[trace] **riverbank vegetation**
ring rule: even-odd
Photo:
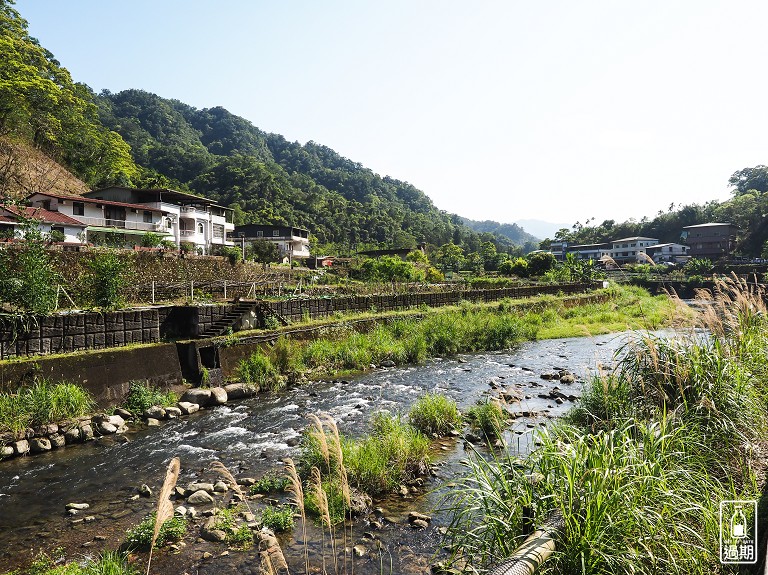
[[[87,391],[79,385],[66,382],[55,383],[46,379],[37,379],[33,384],[20,388],[16,393],[0,392],[0,432],[6,432],[17,433],[25,429],[63,420],[76,418],[88,414],[95,405],[92,397]]]
[[[673,339],[643,336],[626,349],[616,370],[592,379],[578,407],[564,421],[538,433],[539,446],[524,460],[502,455],[489,459],[474,455],[469,462],[469,472],[448,500],[454,516],[447,537],[457,569],[467,565],[481,572],[512,554],[525,538],[523,508],[533,509],[539,524],[553,509],[562,512],[566,524],[543,571],[563,574],[654,573],[697,574],[721,573],[724,569],[719,560],[718,517],[720,501],[758,499],[765,469],[757,456],[765,442],[767,422],[765,377],[768,366],[768,322],[763,290],[739,281],[719,282],[714,304],[702,317],[701,325],[711,333],[708,338],[697,332]]]
[[[249,381],[265,378],[274,382],[281,374],[289,381],[296,381],[304,377],[330,376],[369,369],[369,365],[419,363],[431,357],[509,348],[523,341],[549,338],[594,335],[630,329],[654,329],[687,321],[691,318],[677,300],[664,296],[651,296],[641,288],[615,285],[607,289],[600,290],[586,301],[544,295],[528,301],[523,306],[509,300],[489,304],[464,302],[458,306],[424,310],[417,315],[393,314],[383,323],[378,323],[367,331],[356,331],[352,325],[330,325],[322,336],[306,341],[280,339],[269,352],[256,354],[241,362],[239,373]]]

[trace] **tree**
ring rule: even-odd
[[[464,254],[463,249],[451,242],[441,246],[434,255],[434,259],[439,269],[444,272],[449,271],[458,271],[463,263],[464,261]]]
[[[18,250],[5,250],[0,256],[0,301],[5,302],[22,311],[43,314],[51,313],[56,307],[58,278],[46,250],[47,239],[34,222],[25,220],[20,227],[23,239]]]
[[[526,277],[529,275],[528,262],[525,258],[520,257],[513,260],[507,260],[499,266],[499,272],[505,275],[515,275],[519,277]]]
[[[759,165],[752,168],[747,168],[734,172],[728,181],[729,186],[735,188],[733,192],[736,196],[747,193],[751,190],[755,190],[763,193],[768,191],[768,166],[763,165]]]
[[[535,276],[542,275],[555,267],[557,262],[555,258],[551,253],[543,252],[539,252],[531,255],[528,259],[528,266],[529,274]]]
[[[248,254],[248,258],[260,263],[274,263],[279,260],[280,252],[278,246],[271,242],[263,240],[254,240],[247,249]]]
[[[114,249],[105,248],[97,251],[87,265],[90,272],[87,282],[89,295],[93,304],[103,309],[116,309],[125,304],[124,290],[127,282],[128,265]]]

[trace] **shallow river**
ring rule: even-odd
[[[454,398],[461,407],[469,407],[490,391],[489,382],[519,391],[524,399],[510,407],[513,412],[536,412],[534,416],[517,418],[507,437],[510,449],[524,453],[530,446],[533,430],[568,410],[572,404],[539,398],[557,385],[565,395],[580,395],[581,381],[601,363],[611,365],[615,351],[627,340],[627,333],[590,338],[573,338],[524,343],[512,351],[466,355],[458,359],[433,359],[423,365],[377,370],[342,381],[314,383],[275,395],[263,395],[166,423],[162,426],[127,434],[126,439],[103,439],[39,456],[0,462],[0,573],[37,548],[53,549],[60,543],[92,538],[93,525],[99,525],[105,539],[92,548],[115,548],[125,532],[124,523],[137,524],[153,503],[146,499],[131,501],[138,485],[148,483],[156,492],[170,457],[180,456],[182,466],[181,486],[200,476],[213,460],[221,460],[236,475],[258,477],[277,467],[285,456],[297,456],[297,448],[288,446],[307,424],[306,414],[326,411],[335,417],[343,434],[356,435],[365,432],[372,413],[382,409],[405,413],[416,399],[426,392],[438,392]],[[407,526],[406,513],[413,509],[429,513],[439,500],[440,485],[460,472],[459,461],[466,456],[462,440],[444,440],[434,446],[437,476],[428,482],[426,493],[407,500],[396,496],[374,504],[384,507],[383,526],[375,533],[384,550],[383,558],[372,553],[355,561],[358,574],[427,572],[439,543],[439,528],[445,520],[438,513],[427,531],[415,532]],[[177,565],[180,573],[256,573],[254,552],[234,552],[192,565]],[[299,529],[295,535],[281,538],[293,572],[303,572],[302,545]],[[65,503],[88,501],[94,524],[74,523],[63,515]],[[579,377],[573,385],[540,379],[540,373],[565,368]],[[319,535],[312,526],[308,537],[314,557],[311,564],[319,566]],[[356,523],[355,543],[372,527],[364,519]],[[172,575],[173,561],[168,559],[167,574]],[[88,553],[88,540],[82,552]],[[191,535],[190,546],[197,544]]]

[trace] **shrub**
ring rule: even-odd
[[[156,516],[154,512],[144,518],[141,523],[127,532],[125,543],[126,550],[148,551],[153,537]],[[156,549],[166,544],[166,543],[179,540],[185,535],[187,527],[187,522],[185,518],[175,516],[164,522],[160,529],[157,540],[155,544]]]
[[[160,246],[163,241],[162,235],[152,232],[150,232],[143,235],[141,239],[141,246],[149,248],[156,248]]]
[[[462,424],[462,419],[455,401],[445,396],[437,394],[427,394],[419,399],[412,407],[409,413],[410,424],[424,434],[443,436]]]
[[[87,282],[89,295],[93,304],[104,309],[114,309],[123,306],[125,302],[124,295],[124,289],[126,284],[128,267],[126,261],[122,259],[118,253],[110,249],[95,252],[93,259],[89,261],[87,265],[90,272]]]
[[[280,532],[292,530],[294,526],[293,509],[290,507],[279,507],[267,506],[262,511],[261,521],[264,526],[275,532]]]
[[[21,310],[41,314],[48,314],[56,308],[58,294],[57,285],[59,280],[46,250],[45,241],[41,233],[33,223],[27,222],[20,227],[24,238],[18,250],[6,250],[0,254],[0,301],[4,301]]]
[[[484,403],[480,403],[470,408],[466,415],[471,427],[481,432],[488,442],[492,442],[501,437],[506,423],[506,418],[503,410],[497,402],[489,401]]]
[[[285,379],[278,372],[268,357],[259,353],[254,353],[248,358],[240,361],[237,371],[237,376],[242,382],[257,384],[260,389],[265,389],[273,391],[277,391],[283,388],[285,384]]]
[[[251,494],[279,492],[284,491],[290,482],[286,476],[273,473],[268,473],[251,486],[249,490]]]
[[[179,400],[174,392],[160,389],[151,385],[145,381],[130,381],[129,388],[122,405],[126,409],[132,413],[136,414],[140,414],[150,407],[155,405],[164,406],[170,406],[175,404]]]

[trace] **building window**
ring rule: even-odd
[[[143,222],[146,223],[152,223],[152,212],[144,209],[143,214]]]
[[[167,220],[166,218],[166,228],[168,229],[172,229],[172,221],[169,217]]]
[[[279,237],[280,233],[279,229],[274,229],[273,232],[273,237]]]
[[[203,234],[204,232],[204,226],[202,222],[199,222],[197,225],[197,233],[199,234]]]
[[[72,207],[73,205],[73,215],[85,216],[84,215],[84,203],[82,202],[73,202]]]
[[[223,239],[224,237],[224,226],[220,224],[213,224],[213,237],[216,238]]]
[[[263,237],[263,232],[264,231],[260,230],[256,232],[256,237]]]

